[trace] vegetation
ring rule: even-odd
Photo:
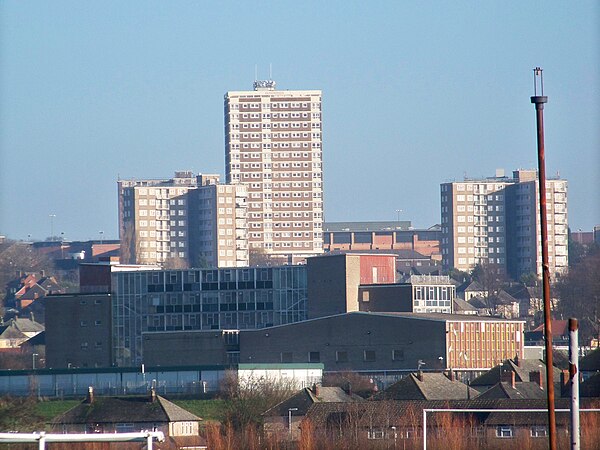
[[[559,298],[557,312],[564,318],[573,317],[578,319],[580,327],[579,334],[581,342],[588,343],[593,338],[600,339],[600,249],[592,246],[585,255],[575,264],[571,266],[567,274],[558,278],[554,286],[553,294]]]

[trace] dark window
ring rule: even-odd
[[[404,361],[404,350],[398,349],[392,351],[392,360],[395,361]]]
[[[312,363],[316,363],[320,362],[320,352],[309,352],[309,362]]]
[[[348,362],[348,355],[347,351],[337,351],[336,354],[336,362]]]
[[[364,353],[364,361],[367,362],[374,362],[376,359],[376,352],[373,350],[365,350]]]

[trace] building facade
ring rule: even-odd
[[[203,330],[252,329],[301,321],[306,319],[307,287],[305,266],[283,266],[270,268],[249,268],[116,272],[112,272],[112,337],[114,353],[114,364],[121,366],[140,365],[143,361],[142,333]]]
[[[122,262],[130,264],[165,264],[174,267],[188,266],[231,267],[248,266],[246,207],[246,186],[219,185],[219,175],[203,175],[195,176],[190,172],[176,172],[172,179],[152,180],[118,180],[120,233]]]
[[[512,178],[504,176],[503,171],[498,171],[495,177],[441,184],[442,254],[444,270],[456,269],[470,272],[478,263],[487,265],[502,275],[507,275],[515,279],[525,274],[541,275],[541,232],[538,203],[537,171],[533,170],[515,170]],[[567,181],[559,179],[548,179],[547,184],[549,262],[551,274],[562,273],[568,268],[567,246],[568,232],[567,209]]]
[[[497,318],[439,314],[352,312],[257,330],[240,330],[233,342],[228,335],[203,332],[144,334],[144,344],[152,363],[162,365],[162,361],[188,357],[196,364],[225,364],[227,355],[235,351],[239,352],[239,361],[246,363],[322,363],[326,372],[362,371],[369,372],[415,370],[421,365],[428,370],[452,369],[463,370],[487,370],[510,357],[523,356],[523,321],[508,320]]]
[[[274,81],[255,81],[253,91],[229,91],[224,97],[226,160],[226,183],[244,183],[248,188],[248,207],[249,241],[251,251],[282,257],[315,255],[322,252],[323,195],[321,90],[296,90],[276,91]]]

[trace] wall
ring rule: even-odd
[[[112,341],[111,308],[112,303],[110,294],[63,294],[46,297],[46,367],[51,368],[84,367],[110,367],[112,363]]]
[[[446,341],[445,322],[441,320],[428,320],[424,318],[402,317],[391,315],[360,313],[350,313],[331,317],[311,320],[290,325],[240,333],[240,362],[280,363],[283,356],[290,357],[292,363],[320,362],[324,364],[325,371],[363,371],[416,369],[418,359],[425,361],[428,368],[436,368],[440,357],[446,354]],[[374,352],[375,361],[365,361],[365,351]],[[403,358],[392,360],[392,350],[403,352]],[[310,361],[310,352],[319,352],[319,361]],[[337,352],[346,352],[347,362],[343,360]]]

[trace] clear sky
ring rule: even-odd
[[[440,221],[439,183],[468,177],[492,176],[496,169],[536,168],[535,114],[529,98],[533,90],[532,67],[543,66],[548,103],[545,110],[547,171],[569,180],[569,220],[571,228],[588,230],[600,222],[600,3],[596,1],[290,1],[31,1],[3,0],[0,7],[0,233],[12,238],[44,238],[50,235],[52,214],[55,235],[63,232],[66,239],[98,238],[101,229],[105,238],[118,238],[116,180],[120,178],[169,178],[175,170],[224,173],[223,94],[229,90],[251,89],[257,65],[259,78],[268,78],[269,64],[280,89],[323,89],[325,221],[396,220],[396,209],[417,227],[428,227]]]

